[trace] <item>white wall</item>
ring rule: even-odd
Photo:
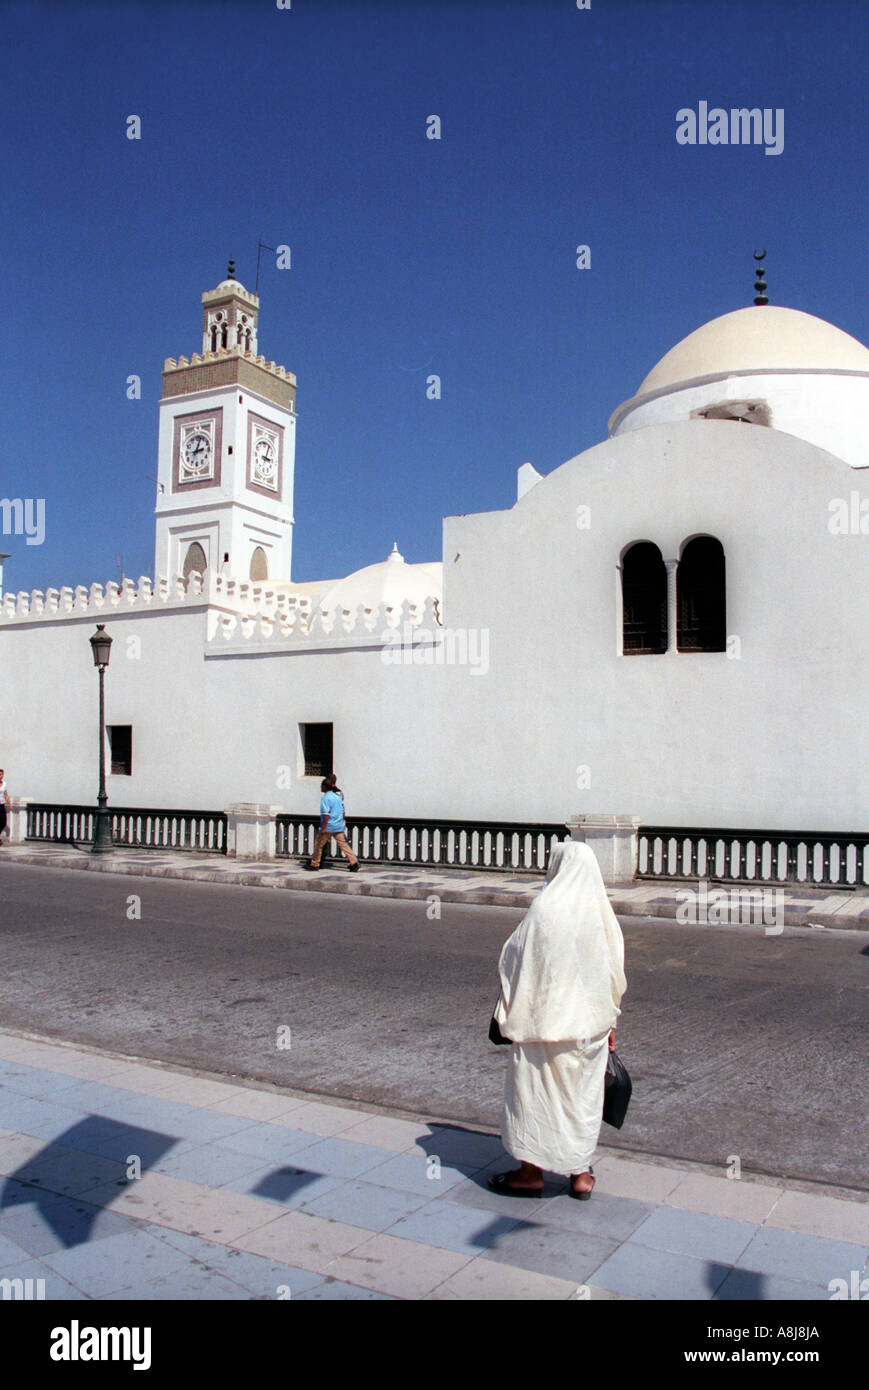
[[[299,776],[299,722],[335,723],[335,763],[353,811],[416,815],[427,798],[426,777],[419,772],[441,756],[437,683],[426,668],[384,666],[379,649],[205,658],[206,608],[150,613],[95,613],[85,618],[12,623],[0,628],[2,755],[11,792],[38,800],[71,803],[95,801],[98,785],[98,679],[88,639],[101,620],[114,641],[106,682],[106,723],[132,725],[132,776],[108,777],[109,804],[219,810],[234,801],[258,801],[314,813],[319,803],[319,779]],[[291,769],[292,786],[282,789],[286,766]]]
[[[219,809],[235,801],[261,801],[312,813],[318,804],[318,780],[297,777],[299,722],[334,722],[336,770],[353,813],[560,822],[576,812],[623,812],[652,823],[841,831],[865,827],[868,738],[865,686],[869,552],[866,537],[830,534],[829,501],[852,490],[855,475],[845,464],[791,437],[721,421],[694,421],[627,432],[564,464],[508,510],[445,520],[444,613],[447,628],[489,643],[485,659],[460,665],[384,664],[381,652],[350,636],[346,649],[296,650],[279,633],[242,654],[206,642],[208,608],[199,601],[161,610],[129,608],[0,620],[0,752],[13,793],[56,802],[91,802],[97,791],[97,678],[87,640],[99,620],[116,640],[107,677],[107,722],[133,724],[133,776],[108,781],[111,804]],[[727,631],[742,644],[739,660],[720,654],[621,655],[618,561],[629,542],[651,539],[669,559],[698,532],[721,540],[727,564]],[[578,506],[590,508],[590,529],[577,528]],[[577,785],[577,767],[588,767],[591,787]],[[278,786],[285,766],[291,767],[292,787]]]
[[[866,594],[869,565],[866,537],[829,534],[830,498],[849,495],[855,476],[844,464],[792,438],[728,422],[696,421],[629,432],[564,464],[507,512],[447,519],[443,553],[462,558],[444,567],[447,622],[491,626],[491,674],[474,688],[448,673],[445,691],[456,758],[475,768],[475,793],[460,803],[512,819],[554,819],[561,809],[639,814],[647,823],[855,830],[866,824],[867,800],[863,776],[869,745],[863,672],[867,664]],[[727,569],[727,631],[741,639],[741,659],[715,654],[620,655],[619,556],[630,541],[654,540],[665,559],[678,558],[680,543],[697,533],[712,533],[723,543]],[[590,507],[591,529],[578,530],[576,508]],[[591,788],[577,787],[577,767],[590,768]]]

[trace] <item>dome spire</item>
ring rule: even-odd
[[[756,277],[754,288],[756,292],[756,296],[753,302],[755,306],[761,306],[768,305],[769,301],[766,295],[766,291],[768,287],[764,278],[765,274],[765,270],[762,263],[766,256],[766,251],[764,248],[761,252],[754,251],[754,260],[758,263],[756,266]]]
[[[234,280],[236,279],[235,266],[234,258],[230,258],[228,264],[227,279]]]

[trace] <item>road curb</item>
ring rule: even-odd
[[[435,897],[440,903],[522,909],[529,907],[539,892],[540,883],[519,888],[511,884],[483,888],[452,886],[430,879],[397,883],[366,879],[364,866],[361,874],[350,876],[345,869],[319,871],[323,876],[302,872],[276,873],[274,867],[265,872],[255,867],[231,867],[225,860],[215,869],[179,864],[128,862],[118,855],[93,856],[88,852],[44,855],[15,849],[7,858],[7,862],[32,866],[124,875],[130,877],[148,877],[312,893],[326,893],[422,902]],[[869,931],[869,920],[852,913],[831,912],[803,904],[783,903],[783,925],[811,930]],[[693,885],[685,884],[651,900],[635,900],[617,890],[609,892],[611,906],[620,917],[677,921],[685,903],[678,896]],[[713,888],[728,892],[746,891],[744,885],[712,884]],[[758,926],[764,925],[753,921],[749,920],[741,925]],[[831,894],[818,890],[827,899]]]

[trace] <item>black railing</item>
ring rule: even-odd
[[[869,834],[841,834],[786,831],[643,826],[638,831],[638,879],[645,880],[698,880],[765,885],[798,885],[832,888],[869,888]],[[370,863],[541,874],[545,871],[553,844],[565,838],[566,825],[372,817],[351,817],[347,835],[356,856]],[[227,854],[227,815],[222,812],[109,807],[113,846]],[[91,845],[95,834],[96,807],[31,803],[27,808],[26,840]],[[280,815],[276,817],[276,848],[278,857],[305,858],[311,855],[320,818],[310,815]]]
[[[533,824],[369,817],[348,817],[347,838],[355,854],[364,862],[459,869],[540,873],[545,871],[553,843],[566,838],[565,824]],[[304,859],[312,854],[319,817],[307,815],[278,815],[277,819],[277,855]]]
[[[638,877],[649,879],[699,879],[757,884],[785,884],[835,888],[869,886],[869,835],[820,833],[765,830],[705,829],[677,827],[640,827],[638,834]]]
[[[217,812],[110,807],[108,812],[111,822],[112,845],[148,849],[186,850],[203,853],[227,853],[227,818],[225,813]],[[32,803],[28,806],[26,839],[74,844],[93,842],[96,807],[60,806]]]
[[[96,807],[46,805],[33,803],[27,806],[26,839],[32,840],[73,843],[93,841],[95,827]]]

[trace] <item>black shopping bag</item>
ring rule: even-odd
[[[608,1054],[605,1078],[603,1121],[618,1129],[622,1127],[632,1093],[632,1083],[626,1068],[614,1050]]]

